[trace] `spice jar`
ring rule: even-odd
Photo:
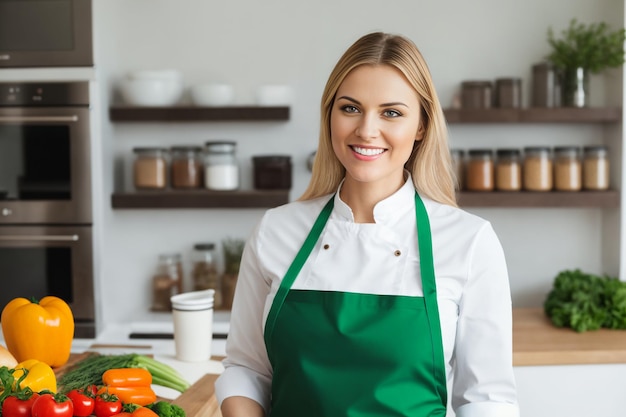
[[[189,146],[171,147],[171,186],[174,188],[199,188],[201,185],[201,179],[203,175],[201,162],[198,158],[201,148]]]
[[[465,152],[460,149],[451,149],[451,157],[453,168],[456,178],[456,190],[460,190],[464,188],[464,164]]]
[[[216,265],[215,247],[215,243],[203,243],[194,245],[194,251],[192,255],[193,260],[192,277],[194,291],[210,289],[214,289],[214,306],[217,307],[221,306],[221,287]]]
[[[609,173],[608,146],[599,145],[597,146],[585,146],[583,149],[583,188],[587,190],[605,190],[609,188]]]
[[[166,175],[167,165],[166,158],[167,150],[162,148],[139,147],[132,150],[135,154],[135,159],[133,168],[134,176],[134,184],[137,189],[160,189],[165,188],[167,184]]]
[[[493,86],[491,81],[464,81],[461,85],[461,104],[462,108],[474,109],[491,108],[493,101]]]
[[[553,167],[550,149],[549,147],[525,147],[524,152],[523,177],[523,189],[530,191],[550,191],[553,186]]]
[[[213,190],[236,190],[239,186],[239,169],[235,155],[236,143],[232,141],[210,141],[205,143],[205,188]]]
[[[518,149],[497,149],[496,154],[497,158],[495,172],[495,188],[500,191],[517,191],[521,190],[522,182],[522,167],[521,154]]]
[[[500,108],[517,108],[521,107],[521,78],[501,78],[496,80],[496,91],[495,98],[496,106]]]
[[[171,302],[170,297],[176,293],[182,293],[182,264],[180,254],[165,254],[159,256],[156,273],[153,277],[153,298],[152,311],[171,311]]]
[[[554,147],[554,189],[560,191],[579,191],[582,186],[582,169],[579,148],[574,146]]]
[[[492,191],[494,188],[494,168],[492,151],[488,149],[473,149],[468,151],[468,158],[465,179],[465,185],[468,191]]]
[[[291,189],[292,173],[291,156],[286,156],[274,155],[272,156],[257,156],[253,157],[254,177],[254,189]]]

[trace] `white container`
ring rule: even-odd
[[[258,105],[269,106],[287,106],[291,104],[293,100],[293,93],[291,87],[286,85],[265,85],[258,87],[256,94],[256,101]]]
[[[174,331],[175,355],[178,360],[188,362],[205,362],[210,360],[212,339],[213,312],[214,290],[209,288],[208,290],[188,292],[171,296]]]
[[[132,105],[145,106],[170,106],[175,104],[181,99],[183,91],[183,82],[182,77],[179,72],[166,70],[167,71],[138,71],[129,73],[126,78],[121,81],[119,87],[120,92],[125,102]]]
[[[190,95],[194,104],[200,106],[224,106],[231,105],[234,101],[234,89],[231,85],[225,84],[203,84],[199,85],[195,85],[190,88]]]

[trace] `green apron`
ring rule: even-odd
[[[408,416],[412,417],[445,416],[447,403],[446,376],[436,291],[429,220],[423,202],[416,192],[415,200],[421,275],[424,297],[363,294],[331,291],[289,290],[318,240],[333,209],[334,196],[326,205],[317,219],[305,242],[284,277],[271,307],[265,326],[265,343],[273,371],[270,417],[363,417]]]

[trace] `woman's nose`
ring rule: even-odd
[[[369,139],[377,137],[379,135],[380,129],[377,118],[373,115],[364,114],[359,120],[356,129],[356,135],[364,139]]]

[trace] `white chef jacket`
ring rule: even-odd
[[[388,295],[423,296],[419,260],[414,198],[415,190],[410,176],[401,189],[375,206],[374,213],[375,223],[355,223],[350,207],[341,200],[338,193],[306,201],[298,201],[268,210],[247,242],[242,258],[226,347],[225,370],[216,382],[216,394],[220,403],[229,396],[243,396],[256,400],[268,411],[270,403],[272,370],[268,359],[263,334],[266,319],[281,281],[303,243],[319,213],[330,197],[335,198],[333,211],[319,240],[292,286],[293,289],[334,291]],[[458,208],[438,203],[422,196],[430,220],[438,302],[448,383],[449,406],[455,410],[457,417],[515,417],[519,415],[512,364],[512,311],[507,269],[502,247],[489,222]],[[323,245],[335,247],[332,251],[324,251]]]

